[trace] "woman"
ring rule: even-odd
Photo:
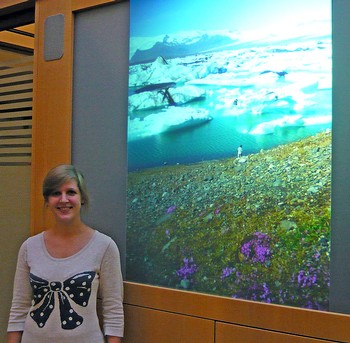
[[[26,240],[20,248],[15,276],[13,297],[8,328],[7,343],[47,343],[74,343],[79,342],[90,343],[119,343],[123,334],[122,280],[118,248],[111,238],[89,227],[82,221],[80,213],[82,205],[87,207],[89,200],[83,176],[71,165],[61,165],[48,172],[43,184],[43,194],[46,206],[50,209],[54,217],[53,226],[47,230]],[[97,315],[97,300],[100,304],[101,316]],[[100,329],[99,318],[102,326]]]

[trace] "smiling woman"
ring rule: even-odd
[[[83,175],[71,165],[60,165],[49,171],[43,182],[43,195],[47,206],[54,215],[54,224],[44,232],[32,237],[25,241],[20,249],[14,286],[14,293],[8,328],[8,343],[43,342],[59,341],[67,343],[79,341],[98,343],[106,342],[120,342],[123,332],[122,278],[120,264],[119,250],[111,238],[90,227],[83,222],[80,215],[82,204],[87,204],[89,200]],[[100,328],[97,310],[97,292],[102,301],[103,333]],[[59,304],[55,304],[58,296]]]
[[[43,195],[46,202],[48,202],[50,196],[57,195],[55,194],[62,185],[70,181],[75,181],[77,187],[81,197],[82,204],[88,205],[89,201],[89,197],[83,175],[77,171],[73,166],[69,165],[63,165],[58,167],[51,170],[47,175],[44,181],[43,186]]]
[[[82,203],[81,201],[81,197],[76,181],[68,181],[61,186],[48,197],[47,205],[54,215],[57,224],[70,225],[68,226],[74,227],[74,223],[81,226],[80,211]]]
[[[52,229],[46,232],[47,241],[51,232],[65,233],[65,235],[75,231],[80,232],[89,238],[91,229],[86,227],[82,221],[80,215],[80,211],[83,204],[89,205],[89,197],[83,175],[76,170],[74,166],[70,165],[61,165],[49,171],[43,182],[43,196],[45,200],[45,203],[55,217],[55,223]],[[61,253],[66,254],[64,246]]]

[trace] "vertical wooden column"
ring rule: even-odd
[[[56,165],[63,163],[71,163],[71,135],[72,113],[72,80],[73,58],[73,14],[71,8],[71,1],[63,0],[37,0],[35,12],[35,43],[34,66],[34,83],[33,96],[34,100],[33,113],[33,148],[31,194],[31,235],[40,232],[50,224],[51,220],[45,214],[41,188],[43,178],[48,170]],[[64,37],[63,56],[58,60],[45,61],[44,55],[45,33],[44,28],[47,17],[62,14],[64,18]]]

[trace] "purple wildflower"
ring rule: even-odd
[[[243,291],[237,294],[240,297],[248,300],[261,301],[268,303],[271,303],[273,299],[272,294],[266,283],[260,284],[256,282],[253,282],[247,289],[245,293]]]
[[[302,307],[304,308],[311,309],[320,310],[324,310],[320,304],[315,301],[308,300]]]
[[[261,295],[260,294],[260,299],[268,303],[271,303],[271,299],[270,297],[271,293],[269,289],[266,284],[267,283],[263,283],[263,287],[262,285],[263,291]]]
[[[270,246],[270,241],[269,236],[263,233],[256,232],[253,238],[247,242],[243,244],[241,248],[241,252],[245,257],[247,259],[252,259],[253,262],[265,263],[271,255]]]
[[[220,206],[216,208],[214,213],[216,214],[214,215],[218,215],[220,213],[221,207]]]
[[[167,214],[169,214],[175,211],[176,207],[177,206],[173,205],[169,207],[166,211]]]
[[[230,276],[235,270],[235,268],[226,267],[226,269],[225,267],[222,271],[221,278],[222,281],[226,278]]]
[[[248,300],[261,301],[268,303],[271,303],[273,300],[272,294],[266,283],[260,284],[256,282],[252,282],[246,290],[242,290],[235,294],[234,293],[234,297],[243,298]]]
[[[312,266],[308,272],[303,271],[305,270],[300,270],[298,274],[297,279],[298,283],[301,288],[310,287],[315,284],[316,284],[317,280],[317,269],[316,271],[314,267],[313,269]]]
[[[193,258],[184,258],[183,260],[184,264],[180,269],[176,271],[176,274],[183,280],[189,280],[197,270],[197,265],[193,262]]]

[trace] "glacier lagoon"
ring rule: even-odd
[[[165,165],[185,164],[236,156],[237,146],[242,145],[244,155],[251,154],[305,138],[323,130],[331,129],[332,120],[331,116],[332,110],[331,37],[324,29],[318,31],[317,35],[313,34],[285,39],[269,37],[259,43],[247,41],[245,34],[239,39],[235,38],[228,47],[226,39],[224,47],[219,44],[209,51],[172,58],[147,55],[147,59],[130,65],[128,136],[128,161],[129,171]],[[135,90],[147,84],[157,85],[163,83],[170,83],[168,90],[177,106],[171,105],[161,89],[135,94]],[[195,116],[212,119],[204,124],[186,127],[187,123]],[[166,130],[172,125],[183,125],[183,130]],[[222,42],[223,33],[216,32],[214,36],[218,42]],[[197,40],[204,39],[197,32]]]
[[[329,272],[329,229],[332,107],[331,102],[331,46],[330,21],[326,23],[314,22],[289,32],[258,33],[234,32],[187,32],[179,34],[131,40],[128,134],[129,174],[128,181],[127,276],[129,280],[267,302],[326,310],[328,306]],[[237,147],[242,144],[244,155],[252,154],[246,159],[225,159],[237,156]],[[159,167],[178,164],[176,167]]]

